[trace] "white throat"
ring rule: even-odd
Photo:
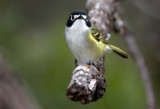
[[[75,57],[78,61],[79,64],[84,63],[82,62],[86,60],[86,59],[82,57],[86,57],[82,55],[86,54],[84,55],[88,55],[83,52],[88,50],[86,50],[87,48],[85,47],[89,46],[88,43],[87,38],[89,29],[91,29],[86,25],[86,21],[85,23],[84,19],[77,19],[73,24],[71,27],[66,27],[65,30],[65,38],[68,45],[71,51]]]
[[[83,20],[85,19],[77,19],[73,24],[71,27],[67,27],[66,25],[65,32],[65,36],[67,43],[73,44],[71,43],[77,43],[78,42],[79,43],[87,38],[88,32],[90,28],[87,26],[85,21]]]
[[[71,31],[75,33],[80,33],[86,31],[90,30],[89,29],[89,28],[86,24],[85,20],[83,19],[77,19],[73,24],[71,27],[66,27],[66,31],[67,30]]]

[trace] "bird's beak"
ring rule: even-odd
[[[81,15],[77,18],[80,19],[84,19]]]

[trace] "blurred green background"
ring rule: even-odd
[[[103,98],[95,102],[85,105],[69,100],[65,95],[67,86],[69,84],[72,71],[75,67],[74,62],[74,58],[68,48],[64,39],[64,28],[69,15],[72,11],[80,9],[85,10],[85,0],[57,0],[59,1],[51,0],[0,0],[0,49],[5,59],[14,70],[16,72],[17,78],[22,79],[28,84],[30,90],[40,106],[44,109],[98,109],[146,109],[146,99],[144,85],[138,68],[133,58],[129,60],[123,59],[116,55],[111,53],[106,55],[106,59],[105,63],[106,67],[105,77],[107,78],[107,89]],[[157,10],[159,5],[154,0],[151,4],[144,0],[140,1],[136,0],[134,2],[129,0],[127,1],[123,1],[121,5],[124,16],[128,26],[135,35],[136,41],[146,60],[147,65],[149,69],[152,81],[158,108],[158,102],[160,102],[160,87],[158,83],[160,83],[159,77],[160,77],[159,69],[160,61],[159,43],[160,39],[159,37],[160,29],[159,27],[160,17]],[[110,40],[111,43],[129,52],[123,37],[113,34]]]

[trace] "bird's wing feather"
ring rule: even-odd
[[[129,58],[130,56],[122,50],[119,48],[115,46],[111,45],[108,46],[115,52],[115,53],[124,58]]]
[[[102,35],[95,25],[92,24],[91,30],[91,34],[94,39],[98,42],[102,42],[100,43],[103,44],[108,45],[111,50],[120,56],[124,58],[129,58],[129,55],[119,48],[115,46],[108,44],[107,40],[106,39],[102,37]]]
[[[103,42],[104,44],[108,44],[105,38],[103,38],[101,33],[97,28],[96,26],[92,24],[91,31],[91,33],[94,39],[95,38],[99,43],[100,41]]]

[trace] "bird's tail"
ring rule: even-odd
[[[124,58],[129,58],[130,56],[122,50],[119,48],[115,46],[107,44],[106,47],[107,52],[108,51],[112,51],[119,55],[120,56]]]

